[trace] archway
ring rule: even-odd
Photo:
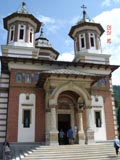
[[[58,104],[56,108],[57,116],[57,128],[60,134],[61,129],[64,133],[64,140],[61,141],[63,141],[62,144],[68,144],[67,131],[71,126],[74,129],[75,126],[77,125],[75,120],[76,119],[77,101],[78,97],[80,96],[75,93],[71,91],[65,91],[61,93],[58,97]]]
[[[62,92],[67,91],[71,91],[77,94],[84,99],[85,104],[86,108],[88,106],[90,106],[91,98],[90,94],[88,92],[85,88],[81,86],[81,87],[76,85],[76,84],[71,81],[66,83],[65,83],[61,85],[60,86],[55,88],[50,96],[49,101],[49,106],[53,105],[57,105],[58,103],[58,97]]]
[[[81,108],[78,108],[78,104],[79,98],[80,96],[83,101],[84,101],[84,105],[85,107],[89,107],[90,105],[91,99],[90,95],[87,90],[83,87],[78,86],[77,84],[73,83],[73,81],[68,81],[70,82],[65,83],[61,85],[60,85],[53,90],[49,98],[48,104],[49,102],[49,107],[51,110],[51,128],[52,128],[50,132],[50,144],[51,142],[51,145],[53,140],[55,144],[55,138],[56,136],[56,141],[58,141],[58,136],[57,138],[58,132],[58,126],[57,126],[59,121],[58,118],[59,117],[58,114],[63,114],[67,116],[67,114],[70,114],[69,122],[66,121],[66,125],[67,123],[71,123],[71,127],[74,128],[75,128],[76,124],[75,125],[75,120],[74,115],[75,117],[75,111],[81,110]],[[67,105],[72,109],[70,110],[67,109],[69,108],[64,108],[62,111],[58,110],[59,106],[60,100],[61,95],[68,96],[67,98],[71,101],[70,102],[66,101],[62,102],[62,104],[65,104],[66,102],[70,105]],[[82,114],[83,113],[79,114],[79,112],[76,112],[76,116],[78,116],[78,119],[79,131],[81,128],[81,125],[83,125],[82,120],[83,119]],[[84,137],[84,132],[82,128],[82,131],[80,131],[80,137]],[[65,107],[65,105],[63,106]],[[83,128],[83,126],[82,127]]]

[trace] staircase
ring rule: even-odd
[[[116,158],[115,151],[113,145],[113,143],[97,143],[99,144],[83,145],[70,145],[52,146],[39,146],[35,148],[25,152],[20,155],[20,158],[16,158],[16,160],[22,159],[23,160],[113,160],[120,159],[120,155],[117,157]]]

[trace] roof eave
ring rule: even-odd
[[[8,30],[7,24],[8,20],[9,20],[15,17],[24,17],[32,19],[37,25],[36,32],[39,32],[40,27],[42,24],[42,22],[41,22],[37,19],[31,14],[25,14],[14,12],[14,13],[4,18],[3,19],[4,28],[7,30]]]
[[[78,24],[77,24],[71,27],[70,32],[67,34],[73,39],[74,39],[73,34],[76,28],[77,28],[88,25],[91,26],[97,26],[101,33],[100,36],[105,32],[105,31],[101,25],[102,24],[96,23],[87,22],[83,22]]]

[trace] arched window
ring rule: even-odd
[[[10,27],[9,36],[9,42],[13,42],[14,40],[14,36],[15,26],[14,25]]]
[[[95,121],[96,127],[101,127],[102,122],[101,119],[101,111],[95,111]]]
[[[30,128],[31,120],[31,109],[23,109],[23,127],[26,128]]]
[[[34,43],[33,42],[34,31],[32,27],[30,27],[29,40],[30,43]]]
[[[21,25],[23,24],[19,25],[18,32],[18,40],[21,41],[25,41],[25,25]]]
[[[95,48],[95,37],[94,33],[89,33],[89,38],[90,48],[96,49]]]
[[[84,34],[80,34],[79,38],[80,44],[80,50],[87,48],[86,47],[85,38],[85,34],[83,33]]]

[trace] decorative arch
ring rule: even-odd
[[[63,92],[69,90],[67,91],[72,91],[76,93],[80,96],[82,96],[85,102],[85,106],[88,107],[86,106],[90,106],[91,98],[90,94],[88,92],[85,88],[81,87],[80,87],[77,85],[72,81],[68,82],[67,82],[63,84],[56,88],[55,87],[55,91],[54,89],[51,95],[49,100],[49,104],[50,106],[55,105],[57,105],[57,102],[59,94]]]

